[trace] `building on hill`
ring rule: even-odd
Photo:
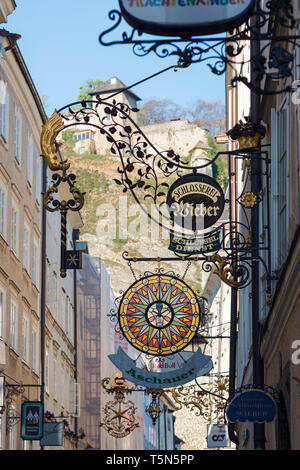
[[[116,77],[112,77],[107,81],[99,86],[90,93],[93,100],[99,95],[106,103],[112,104],[115,98],[117,104],[122,104],[131,108],[137,108],[137,102],[141,100],[138,96],[131,91],[126,89],[126,85]],[[111,142],[107,141],[106,135],[101,134],[100,132],[96,132],[94,137],[95,139],[95,149],[97,154],[107,155],[111,154]],[[103,114],[103,124],[109,124],[120,123],[123,127],[130,123],[126,120],[120,120],[120,118],[112,118],[112,116],[108,114]],[[93,118],[92,123],[99,124],[97,118]],[[93,105],[94,109],[95,105]]]
[[[79,128],[74,130],[74,132],[73,137],[75,142],[74,151],[79,154],[90,153],[96,153],[95,136],[96,132],[88,126],[82,126]]]

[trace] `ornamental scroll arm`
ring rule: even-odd
[[[43,126],[42,129],[40,141],[42,155],[45,159],[50,170],[55,171],[59,170],[68,169],[70,165],[65,162],[61,162],[58,155],[56,148],[56,139],[60,132],[65,128],[65,124],[63,119],[61,115],[55,110],[55,111]]]
[[[208,257],[204,265],[203,269],[207,272],[212,270],[212,266],[207,264],[207,262],[212,262],[215,266],[214,273],[218,275],[222,281],[231,287],[238,288],[246,287],[250,281],[250,267],[247,261],[241,259],[239,260],[232,260],[219,254],[215,254],[215,255]]]

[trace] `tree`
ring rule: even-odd
[[[77,98],[78,100],[82,101],[86,101],[91,99],[90,93],[96,88],[103,83],[103,81],[99,79],[94,80],[90,79],[88,79],[83,82],[83,83],[79,88],[80,92]]]
[[[148,125],[167,122],[173,119],[183,119],[186,117],[186,113],[185,109],[170,100],[157,100],[153,99],[146,102],[141,107],[137,116],[139,125]]]
[[[200,99],[194,104],[193,108],[189,110],[189,114],[192,122],[206,129],[213,135],[225,131],[225,106],[219,101],[211,102],[207,102]]]
[[[148,125],[158,123],[162,123],[170,121],[174,119],[185,119],[206,129],[213,135],[225,131],[225,107],[220,101],[211,102],[207,102],[201,99],[195,102],[194,106],[188,108],[177,104],[169,100],[154,100],[154,99],[146,102],[142,105],[138,114],[138,125]]]

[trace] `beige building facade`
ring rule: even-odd
[[[270,450],[300,450],[299,436],[300,416],[299,388],[300,380],[299,342],[300,334],[299,311],[299,271],[300,241],[299,237],[300,215],[300,181],[299,177],[300,133],[299,106],[296,94],[289,93],[261,95],[259,100],[260,118],[268,131],[262,145],[268,145],[270,164],[269,190],[270,204],[270,213],[269,226],[266,221],[267,199],[267,188],[265,179],[261,193],[263,201],[260,213],[260,238],[270,232],[270,266],[271,288],[268,293],[267,274],[261,262],[260,271],[260,287],[258,308],[260,332],[260,353],[263,361],[264,383],[275,391],[277,399],[277,415],[273,422],[265,425],[265,449]],[[253,383],[252,348],[252,295],[250,286],[239,291],[238,300],[239,323],[238,323],[236,388]],[[236,88],[231,86],[231,79],[234,74],[234,70],[227,73],[227,128],[231,129],[238,121],[250,115],[250,91],[241,84]],[[254,450],[254,426],[250,423],[239,423],[234,427],[238,440],[238,448],[242,450]],[[285,83],[292,85],[294,81],[299,79],[299,55],[297,46],[293,51],[295,66],[292,74]],[[262,83],[266,89],[282,87],[282,79],[275,83],[268,79]],[[238,185],[243,183],[243,168],[239,168]],[[250,50],[247,44],[244,51],[249,58]],[[267,252],[261,256],[268,263]],[[299,25],[293,33],[299,33]],[[234,143],[230,142],[230,146],[234,149]]]
[[[36,448],[37,444],[20,441],[19,420],[22,401],[39,399],[40,356],[41,244],[42,196],[42,160],[40,156],[39,140],[41,127],[46,118],[38,95],[20,51],[12,36],[0,30],[2,45],[6,50],[0,70],[1,101],[0,106],[0,352],[0,375],[5,377],[5,405],[0,416],[0,448],[9,449]],[[8,14],[12,13],[16,5],[14,1],[0,1],[0,19],[5,22]],[[32,386],[20,389],[16,386],[22,383]]]

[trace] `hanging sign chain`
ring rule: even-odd
[[[134,280],[137,281],[137,278],[132,266],[131,262],[129,260],[128,265],[129,267],[133,276]]]
[[[191,261],[188,261],[188,263],[184,273],[182,277],[183,281],[184,280],[189,269],[192,263]]]

